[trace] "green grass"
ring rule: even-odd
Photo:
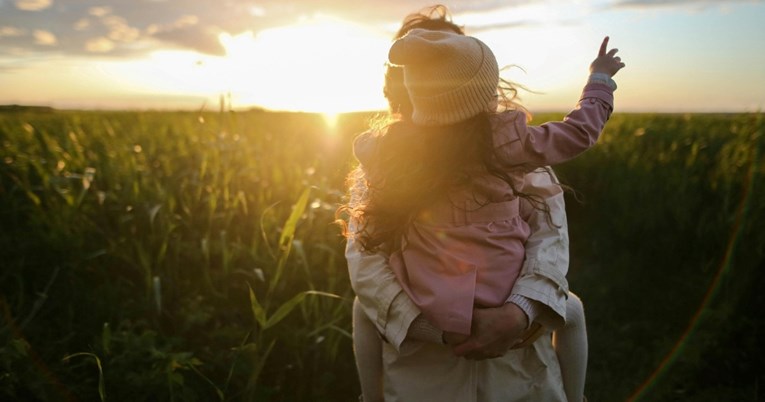
[[[359,395],[350,342],[350,290],[339,229],[332,224],[334,209],[343,199],[344,176],[351,167],[350,140],[368,124],[369,114],[342,116],[336,129],[329,129],[319,115],[274,113],[56,112],[0,114],[0,396],[1,400],[165,400],[352,401]],[[596,149],[556,170],[564,182],[575,188],[581,201],[567,199],[572,247],[569,283],[585,302],[591,350],[587,392],[590,401],[619,401],[634,397],[641,401],[718,400],[754,401],[762,399],[761,318],[765,234],[764,121],[762,115],[614,115]],[[540,114],[534,123],[561,116]]]

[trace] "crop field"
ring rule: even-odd
[[[0,115],[0,401],[356,401],[359,393],[350,341],[352,292],[343,255],[344,241],[333,221],[336,207],[343,201],[345,176],[353,166],[350,147],[353,136],[367,128],[372,114],[341,115],[335,120],[312,114],[248,112],[127,112],[19,111]],[[765,114],[615,114],[596,148],[555,170],[563,183],[574,188],[566,197],[571,247],[570,286],[585,302],[590,346],[587,393],[589,401],[765,401],[765,382],[762,309],[765,300]],[[535,115],[534,125],[563,115]]]

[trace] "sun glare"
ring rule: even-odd
[[[339,117],[339,113],[329,112],[324,112],[326,113],[322,113],[323,120],[324,120],[327,126],[331,132],[334,132],[334,130],[337,126],[337,124]]]
[[[383,66],[389,41],[384,37],[361,26],[327,17],[318,16],[302,21],[295,25],[262,31],[256,36],[249,32],[234,36],[222,33],[220,39],[227,52],[226,59],[233,82],[230,90],[235,101],[241,104],[266,105],[273,109],[334,113],[385,108],[382,94]]]
[[[263,107],[274,110],[301,111],[335,114],[343,112],[384,109],[386,104],[382,94],[384,63],[390,43],[387,33],[374,31],[368,27],[325,16],[314,16],[302,19],[295,24],[261,31],[256,35],[249,31],[234,35],[226,33],[219,34],[219,39],[226,52],[225,56],[211,56],[189,51],[168,50],[156,51],[144,59],[118,63],[102,62],[98,68],[104,76],[118,77],[122,85],[138,95],[162,93],[169,96],[195,98],[198,103],[215,101],[221,95],[230,96],[234,108]]]
[[[117,64],[103,64],[101,70],[106,76],[118,77],[122,86],[130,88],[138,96],[160,93],[167,94],[165,100],[182,99],[185,106],[217,105],[217,99],[224,94],[235,109],[262,107],[273,110],[300,111],[323,113],[328,126],[336,124],[336,114],[344,112],[386,109],[386,104],[382,92],[384,65],[390,43],[389,32],[323,15],[302,18],[294,24],[261,31],[256,34],[250,31],[237,34],[221,33],[218,38],[227,53],[223,56],[212,56],[189,51],[170,50],[156,51],[146,58]],[[505,77],[546,95],[522,94],[524,104],[533,108],[535,99],[554,104],[569,105],[570,93],[579,87],[593,52],[587,45],[593,41],[581,39],[589,32],[578,27],[555,25],[524,26],[508,29],[496,25],[496,16],[472,16],[469,20],[484,28],[474,33],[493,49],[501,65],[517,64],[526,71],[515,69],[503,73]],[[533,40],[508,40],[508,38],[533,38]]]
[[[551,4],[543,2],[533,2],[527,4],[510,6],[507,10],[500,11],[467,13],[460,16],[460,21],[464,22],[468,34],[477,36],[488,44],[494,52],[500,65],[505,66],[513,65],[521,68],[511,68],[502,72],[503,77],[522,85],[536,93],[520,92],[522,103],[534,109],[539,104],[544,104],[546,108],[568,108],[572,103],[571,98],[576,96],[584,82],[589,64],[596,52],[601,39],[600,33],[593,33],[585,24],[571,24],[570,20],[583,12],[581,6],[566,4]]]

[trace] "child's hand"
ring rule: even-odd
[[[621,68],[625,67],[625,63],[622,62],[620,57],[614,57],[618,50],[615,48],[607,51],[607,47],[609,39],[606,35],[600,47],[598,57],[590,64],[590,73],[604,73],[610,76],[614,76]]]
[[[451,345],[457,345],[462,343],[469,338],[469,335],[454,332],[444,331],[443,335],[443,339],[446,344]]]

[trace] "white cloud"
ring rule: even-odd
[[[266,15],[266,11],[263,7],[257,6],[251,6],[249,10],[251,15],[258,17],[262,17]]]
[[[614,2],[613,6],[626,8],[630,7],[635,8],[670,7],[689,7],[692,9],[697,8],[695,9],[713,6],[729,6],[736,3],[747,3],[752,2],[757,3],[762,0],[729,0],[725,2],[714,0],[618,0]]]
[[[134,27],[129,26],[125,18],[114,15],[107,15],[102,20],[103,24],[109,29],[108,38],[114,41],[123,42],[132,42],[136,40],[140,37],[140,30]]]
[[[174,27],[179,28],[195,25],[199,22],[199,18],[195,15],[184,15],[177,19],[173,25]]]
[[[73,26],[73,28],[77,31],[83,31],[89,28],[90,28],[91,24],[89,19],[85,18],[82,18],[76,22]]]
[[[93,7],[88,10],[89,14],[96,17],[103,17],[112,12],[112,9],[109,7]]]
[[[10,26],[3,26],[1,27],[0,28],[0,37],[16,37],[24,35],[24,31],[18,28]]]
[[[3,42],[0,46],[0,53],[7,53],[12,46],[26,48],[31,51],[51,51],[81,54],[87,49],[107,49],[113,55],[125,56],[165,48],[180,48],[219,56],[225,52],[217,39],[222,31],[234,35],[247,31],[257,33],[276,27],[294,25],[303,18],[326,15],[350,21],[358,21],[385,35],[392,33],[406,15],[433,4],[434,0],[388,0],[384,1],[334,0],[319,1],[299,0],[226,0],[214,2],[207,0],[141,0],[133,2],[122,0],[1,0],[0,27],[18,27],[25,30],[21,35],[12,30],[0,31]],[[544,2],[529,0],[462,0],[447,2],[457,24],[464,24],[473,32],[544,23],[575,22],[590,14],[616,7],[659,7],[663,4],[711,4],[712,0],[669,0],[663,3],[656,0],[599,0],[577,1],[551,0]],[[57,47],[41,47],[40,43],[51,43],[51,37],[36,37],[30,34],[34,28],[55,33]],[[540,16],[523,13],[535,7],[545,9],[555,8],[556,12]],[[108,46],[93,38],[103,38],[111,41]],[[731,0],[731,4],[738,4],[746,0]]]
[[[137,40],[140,36],[140,30],[135,28],[126,25],[122,26],[113,27],[108,36],[111,40],[122,42],[132,42]]]
[[[146,34],[150,36],[153,35],[161,30],[161,27],[157,24],[150,24],[144,30]]]
[[[52,5],[52,0],[16,0],[15,4],[18,9],[26,11],[39,11],[47,8]]]
[[[109,52],[114,49],[115,45],[114,42],[107,38],[103,37],[99,37],[88,40],[85,45],[85,49],[89,52],[96,53],[104,53]]]
[[[50,46],[57,45],[58,41],[55,35],[49,31],[39,30],[34,30],[33,34],[36,44],[46,46]]]

